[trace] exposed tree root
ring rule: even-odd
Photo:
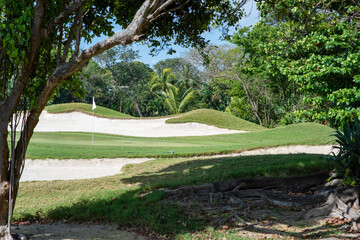
[[[349,188],[339,188],[329,192],[327,198],[326,202],[320,206],[312,209],[308,211],[304,214],[304,219],[309,219],[313,217],[322,217],[326,216],[337,217],[350,220],[352,222],[354,231],[358,231],[357,223],[360,219],[360,213],[358,212],[359,204],[359,193],[360,187],[351,187]]]
[[[359,204],[360,187],[342,187],[339,180],[324,184],[329,175],[325,172],[315,174],[306,176],[298,177],[268,178],[253,178],[239,179],[213,183],[196,186],[186,186],[175,189],[165,189],[169,196],[168,200],[178,202],[197,201],[201,202],[200,207],[196,209],[192,208],[187,210],[190,212],[200,211],[210,211],[217,203],[218,211],[227,213],[225,217],[213,220],[216,224],[221,225],[229,219],[235,219],[239,222],[248,225],[247,218],[252,215],[250,208],[267,205],[284,208],[290,208],[301,212],[301,216],[305,219],[309,219],[317,217],[338,217],[342,219],[347,219],[351,221],[353,230],[358,231],[357,223],[360,221]],[[210,207],[205,203],[213,203]],[[272,212],[269,216],[276,213]]]

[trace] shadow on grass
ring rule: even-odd
[[[328,169],[328,164],[320,155],[312,154],[290,154],[288,155],[276,155],[246,156],[208,159],[168,159],[169,164],[165,167],[160,167],[155,170],[149,166],[161,165],[162,159],[145,163],[141,165],[130,165],[124,171],[137,171],[137,168],[142,168],[142,171],[129,177],[123,177],[122,182],[129,184],[140,184],[143,186],[147,186],[152,189],[177,187],[184,185],[192,185],[226,180],[238,178],[256,177],[263,176],[268,177],[301,176]]]
[[[211,230],[214,226],[213,222],[206,219],[207,213],[197,214],[186,214],[182,206],[163,202],[166,194],[159,189],[166,187],[178,187],[184,185],[194,185],[237,178],[263,176],[285,176],[304,175],[323,170],[327,167],[324,160],[318,155],[298,154],[294,155],[281,155],[257,156],[195,160],[183,159],[158,160],[138,165],[130,165],[126,170],[136,172],[136,168],[146,169],[151,165],[155,166],[162,161],[173,161],[173,163],[163,165],[166,167],[160,167],[153,171],[143,171],[138,174],[132,174],[128,177],[124,177],[121,181],[127,184],[132,184],[131,188],[107,191],[101,196],[83,199],[68,207],[58,207],[45,214],[46,218],[58,220],[83,221],[100,221],[116,223],[125,226],[139,226],[146,235],[154,231],[165,238],[175,236],[193,239],[193,232],[207,236],[210,230],[213,237],[233,237],[244,231],[254,234],[276,234],[289,237],[305,237],[314,238],[318,236],[326,237],[336,233],[337,229],[330,229],[327,225],[317,226],[312,223],[308,226],[301,226],[302,222],[298,224],[294,222],[295,229],[287,229],[279,230],[274,224],[288,225],[289,221],[279,219],[273,222],[266,221],[266,223],[230,230],[216,229]],[[37,218],[40,216],[26,216],[30,218]]]

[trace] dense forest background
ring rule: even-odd
[[[319,6],[313,12],[311,4],[294,5],[290,12],[279,3],[273,6],[263,3],[257,5],[262,14],[261,20],[253,26],[239,29],[228,39],[229,44],[220,46],[209,45],[204,49],[189,49],[182,58],[170,58],[159,62],[152,67],[137,60],[140,54],[129,47],[116,47],[105,52],[89,62],[86,68],[71,83],[60,85],[49,104],[76,102],[91,103],[93,95],[97,104],[134,116],[149,117],[181,113],[195,109],[206,108],[228,112],[238,117],[269,127],[309,121],[314,121],[334,127],[339,127],[360,117],[360,80],[359,69],[360,47],[357,14],[358,10],[351,4]]]

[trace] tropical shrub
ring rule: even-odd
[[[335,142],[336,142],[337,146],[334,146],[334,150],[338,150],[338,152],[326,157],[329,161],[330,160],[334,161],[336,166],[335,171],[335,176],[343,178],[343,183],[346,183],[346,185],[354,185],[355,183],[359,183],[360,177],[360,125],[358,119],[351,125],[344,126],[342,132],[338,130],[336,132],[334,135],[337,138]]]
[[[158,93],[165,98],[165,106],[171,114],[174,114],[183,113],[197,108],[198,102],[197,98],[198,92],[195,90],[191,88],[187,89],[184,82],[177,87],[173,85],[170,85],[166,91],[162,91],[162,90]]]

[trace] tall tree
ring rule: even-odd
[[[165,98],[165,106],[169,111],[172,114],[176,114],[183,113],[185,112],[196,108],[198,102],[197,99],[197,91],[191,88],[187,88],[185,83],[183,82],[177,87],[173,85],[171,85],[164,91],[165,90],[160,90],[159,95]]]
[[[179,84],[184,81],[185,82],[186,82],[187,87],[193,87],[197,88],[200,87],[202,80],[198,69],[190,63],[190,62],[183,58],[171,58],[160,61],[154,65],[155,72],[159,75],[161,75],[164,69],[169,68],[171,69],[173,73],[177,83]]]
[[[175,81],[175,76],[172,72],[172,69],[170,68],[167,68],[163,69],[161,74],[159,75],[155,73],[154,72],[149,82],[150,90],[156,94],[159,91],[164,91],[168,90],[168,88],[174,84],[176,80]]]
[[[123,61],[115,64],[112,68],[113,77],[115,78],[115,89],[119,94],[115,100],[121,101],[121,96],[123,96],[132,103],[137,113],[138,114],[128,113],[134,115],[141,117],[145,114],[147,97],[151,95],[148,88],[148,83],[150,78],[153,71],[149,66],[141,62],[136,61],[132,62],[127,62]],[[119,102],[114,105],[120,107]]]
[[[264,125],[260,107],[260,98],[268,97],[266,86],[252,82],[253,78],[246,75],[242,72],[243,67],[245,60],[243,54],[242,49],[238,47],[229,46],[223,45],[225,46],[210,46],[206,51],[206,57],[208,62],[206,66],[207,72],[210,78],[225,79],[230,79],[239,82],[247,98],[248,102],[251,106],[252,111],[258,123],[262,126]]]
[[[127,45],[137,41],[146,40],[155,50],[173,44],[181,44],[185,46],[198,46],[206,43],[200,34],[210,29],[212,24],[231,26],[237,23],[242,14],[241,8],[245,1],[210,0],[204,1],[146,0],[125,1],[121,0],[112,1],[108,0],[101,1],[85,0],[61,0],[56,2],[43,0],[21,0],[17,1],[0,1],[1,20],[0,25],[0,164],[0,239],[11,239],[10,229],[9,225],[14,207],[19,185],[19,181],[24,163],[26,150],[41,113],[54,90],[61,82],[66,81],[75,73],[84,67],[91,58],[117,45]],[[91,46],[84,51],[80,51],[80,43],[83,39],[89,43],[94,36],[98,36],[102,33],[112,37]],[[123,30],[113,34],[112,29],[114,22],[122,26]],[[18,117],[22,117],[22,124],[18,128],[20,136],[16,137],[16,121]],[[11,122],[11,145],[8,144],[8,126]],[[22,114],[15,114],[22,110]],[[51,57],[54,52],[56,57]]]
[[[281,30],[277,21],[271,15],[260,20],[255,26],[243,28],[236,32],[230,41],[240,47],[243,53],[241,56],[242,65],[241,72],[247,76],[253,82],[252,86],[257,86],[257,90],[263,88],[259,96],[261,100],[260,102],[261,114],[267,125],[281,121],[283,122],[289,115],[294,115],[284,109],[303,110],[303,105],[298,105],[300,94],[298,90],[298,84],[281,71],[281,62],[276,61],[274,56],[271,52],[267,53],[265,51],[267,46],[277,41],[281,35]]]
[[[105,106],[109,102],[109,98],[108,89],[114,85],[114,79],[113,79],[110,71],[105,68],[102,68],[95,60],[90,60],[88,65],[83,69],[82,74],[82,79],[86,92],[84,98],[85,102],[90,103],[92,102],[92,98],[95,97],[96,99],[96,103],[101,106]]]
[[[304,102],[309,105],[312,109],[298,112],[302,116],[338,127],[360,118],[360,73],[359,69],[360,63],[360,32],[359,1],[326,0],[292,1],[283,0],[277,1],[266,1],[259,1],[258,6],[264,17],[271,15],[275,17],[278,22],[278,38],[263,47],[264,54],[269,55],[269,60],[280,69],[281,73],[299,85],[299,90],[305,95]]]
[[[147,83],[151,76],[152,70],[151,68],[141,62],[135,61],[139,56],[138,52],[126,46],[117,46],[102,53],[95,58],[97,61],[111,72],[113,79],[113,83],[110,94],[115,95],[114,100],[120,100],[120,105],[113,101],[110,107],[111,108],[119,106],[122,109],[123,102],[131,102],[135,108],[138,116],[144,117],[139,105],[141,101],[143,101],[145,96],[144,91],[147,87]],[[111,95],[109,99],[113,98]]]

